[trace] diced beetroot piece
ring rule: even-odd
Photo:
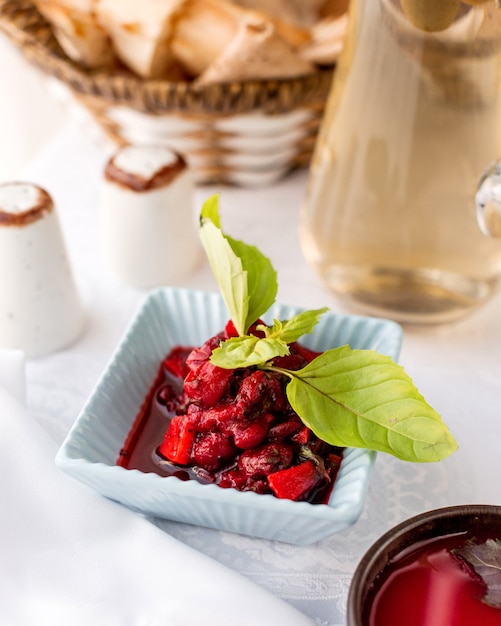
[[[163,367],[173,376],[177,378],[185,378],[189,371],[189,369],[186,363],[186,359],[193,350],[193,347],[177,346],[171,350],[163,362]]]
[[[312,436],[308,442],[307,441],[307,446],[311,452],[315,455],[324,458],[325,448],[326,444],[316,436]]]
[[[307,362],[310,362],[323,353],[321,352],[314,351],[297,342],[293,342],[295,343],[290,344],[290,349],[291,353],[295,354],[299,354],[304,357]]]
[[[213,431],[197,437],[193,447],[192,455],[192,459],[195,464],[209,471],[213,471],[218,469],[235,456],[236,449],[231,440],[221,432]]]
[[[239,336],[238,332],[235,327],[233,321],[230,319],[227,323],[225,327],[225,337],[228,338],[237,337]]]
[[[235,398],[236,403],[242,413],[248,413],[254,410],[253,407],[258,407],[258,410],[265,411],[269,409],[275,411],[281,411],[286,405],[286,399],[283,390],[283,386],[281,381],[275,373],[270,373],[259,370],[255,370],[243,378]]]
[[[332,453],[328,455],[327,459],[327,463],[331,466],[338,466],[341,464],[342,460],[342,456],[335,454]]]
[[[248,335],[252,335],[260,338],[264,338],[266,336],[265,335],[264,331],[256,329],[260,325],[264,325],[264,322],[260,319],[259,319],[251,325],[247,332]]]
[[[303,425],[297,432],[293,434],[291,438],[293,442],[303,445],[305,444],[310,440],[311,432],[309,428]]]
[[[322,478],[319,474],[314,464],[310,461],[306,461],[298,465],[272,473],[268,477],[268,484],[277,498],[288,499],[296,501],[305,499],[310,492],[316,487]]]
[[[193,349],[186,359],[186,364],[189,370],[196,371],[204,362],[208,361],[214,349],[218,347],[221,341],[221,337],[215,336],[206,341],[202,346]]]
[[[289,467],[292,462],[294,454],[291,446],[286,444],[278,443],[269,443],[252,450],[244,451],[240,456],[238,462],[238,467],[246,476],[254,478],[263,478],[267,476],[271,473]]]
[[[325,464],[331,484],[334,483],[340,468],[342,460],[341,456],[334,454],[330,454],[325,462]]]
[[[266,480],[264,479],[249,479],[246,483],[242,490],[243,491],[252,491],[260,494],[271,493],[271,491]]]
[[[164,440],[159,448],[160,455],[175,463],[182,465],[188,465],[190,461],[193,444],[195,439],[196,431],[193,421],[188,418],[184,415],[177,415],[172,419],[168,428],[164,436]]]
[[[224,394],[233,375],[233,370],[220,368],[207,361],[194,370],[190,371],[186,377],[184,383],[184,391],[191,400],[199,402],[205,407],[212,407],[221,399]]]
[[[294,371],[303,368],[308,362],[302,355],[296,354],[292,354],[281,357],[276,357],[273,361],[273,365],[286,369]]]
[[[273,425],[268,432],[268,437],[271,439],[280,441],[292,435],[296,432],[303,428],[303,424],[298,417],[286,420]]]
[[[263,390],[264,402],[263,406],[266,407],[274,412],[279,412],[290,406],[285,394],[283,389],[285,389],[281,375],[277,375],[276,373],[267,373],[267,374],[264,380],[265,385],[265,389]]]
[[[178,395],[176,391],[172,386],[168,384],[163,384],[159,389],[156,394],[156,399],[159,404],[166,407],[170,409],[171,406],[177,404],[176,400]]]
[[[221,472],[217,475],[216,482],[220,487],[227,488],[234,488],[240,490],[244,490],[247,480],[247,476],[237,468],[234,468]]]
[[[232,434],[234,421],[238,415],[238,411],[234,404],[221,404],[205,409],[201,408],[199,415],[198,430],[201,432],[207,432],[211,430],[219,430],[226,434]]]
[[[296,342],[294,342],[289,345],[290,354],[283,357],[278,357],[274,359],[274,365],[291,370],[297,370],[302,368],[322,353],[311,350]]]
[[[261,399],[264,389],[265,372],[261,370],[256,370],[244,378],[236,395],[236,401],[239,407],[242,412],[248,410]]]
[[[200,427],[201,420],[204,413],[204,409],[200,405],[193,403],[189,403],[186,408],[185,414],[187,417],[195,427],[196,432],[200,432],[201,428]]]
[[[216,482],[220,487],[227,488],[234,488],[240,491],[251,491],[262,494],[271,493],[271,491],[265,479],[253,479],[248,477],[236,467],[228,470],[220,472],[217,477]]]
[[[268,413],[264,413],[256,416],[250,419],[235,420],[231,426],[231,430],[236,446],[241,449],[251,449],[261,444],[267,436],[269,425],[274,416]]]

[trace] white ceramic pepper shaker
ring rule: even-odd
[[[27,357],[38,357],[62,348],[74,341],[83,330],[85,315],[74,281],[66,251],[64,240],[52,198],[44,189],[31,183],[14,182],[0,184],[0,347],[4,348],[22,350]]]
[[[156,147],[128,146],[121,149],[109,160],[105,169],[101,195],[101,218],[103,253],[106,262],[112,272],[124,282],[135,287],[148,289],[171,284],[178,284],[190,275],[197,265],[201,257],[201,247],[199,242],[194,213],[193,197],[194,185],[192,174],[182,156],[169,149]]]

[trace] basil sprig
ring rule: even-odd
[[[244,335],[253,322],[268,310],[275,300],[277,292],[277,275],[270,261],[255,247],[234,239],[222,233],[219,215],[219,198],[215,194],[204,203],[200,217],[200,237],[231,318],[239,335]]]
[[[439,415],[424,399],[402,367],[389,357],[370,350],[352,349],[346,346],[326,351],[300,370],[292,371],[273,365],[274,358],[289,355],[289,344],[312,331],[326,308],[302,312],[287,321],[274,320],[271,326],[261,324],[257,327],[265,334],[262,339],[246,332],[274,303],[277,292],[277,275],[271,263],[257,248],[231,238],[222,232],[219,213],[219,199],[216,194],[205,202],[200,215],[200,236],[222,295],[238,335],[225,341],[212,353],[211,362],[219,367],[231,369],[253,366],[266,370],[278,371],[290,378],[285,391],[290,403],[303,422],[321,439],[336,446],[366,448],[391,454],[403,460],[417,462],[429,462],[443,460],[457,449],[457,444]]]

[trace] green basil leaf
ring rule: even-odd
[[[286,343],[291,343],[296,341],[304,335],[312,332],[317,324],[320,316],[329,309],[325,306],[324,308],[315,310],[310,310],[299,313],[289,320],[284,321],[274,320],[273,326],[268,328],[264,328],[267,335],[279,338]]]
[[[217,228],[211,220],[201,218],[200,238],[205,249],[215,278],[218,283],[222,297],[237,331],[241,335],[245,334],[248,309],[247,272],[243,268],[241,260],[234,252],[219,228]]]
[[[216,366],[227,369],[231,369],[263,364],[278,356],[284,356],[289,354],[289,348],[283,341],[273,338],[260,338],[253,336],[243,336],[228,339],[219,345],[212,353],[210,360]]]
[[[287,395],[291,404],[303,421],[320,438],[334,445],[367,448],[388,453],[407,461],[423,462],[438,461],[448,456],[457,449],[457,445],[438,413],[428,405],[404,370],[389,357],[370,350],[352,350],[348,345],[324,352],[301,370],[287,373],[291,376],[291,381],[287,386]]]
[[[277,275],[269,259],[256,248],[227,236],[221,230],[218,195],[214,195],[204,203],[200,217],[200,238],[205,249],[214,275],[231,318],[239,335],[244,335],[250,326],[263,314],[268,310],[275,300],[277,289]]]
[[[227,236],[227,239],[233,251],[241,260],[243,267],[247,272],[248,310],[245,322],[245,332],[261,316],[272,306],[276,298],[278,286],[277,279],[277,274],[272,265],[270,260],[265,256],[255,247],[251,246]]]
[[[201,210],[201,218],[206,218],[212,221],[217,228],[221,230],[221,225],[219,211],[219,194],[214,194],[207,199],[204,203]]]

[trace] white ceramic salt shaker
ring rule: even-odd
[[[31,183],[14,182],[0,184],[0,348],[22,350],[27,357],[38,357],[65,347],[77,338],[83,329],[85,317],[81,301],[76,288],[70,266],[61,229],[52,198],[45,190]]]
[[[193,201],[194,184],[192,174],[182,156],[169,149],[157,147],[129,146],[120,149],[108,162],[105,169],[101,193],[101,219],[103,254],[108,267],[119,279],[132,286],[146,289],[180,283],[192,273],[201,258],[201,249],[197,232]]]

